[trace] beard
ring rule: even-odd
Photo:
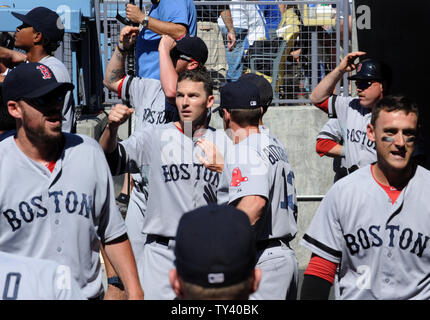
[[[57,145],[62,142],[62,137],[61,124],[49,133],[42,125],[36,128],[28,126],[28,124],[24,122],[23,127],[29,140],[35,145]]]

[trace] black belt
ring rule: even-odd
[[[284,242],[289,248],[289,243],[292,239],[292,237],[288,236],[289,237],[278,238],[274,238],[263,240],[257,241],[256,247],[258,252],[269,248],[280,246],[282,245],[280,241]]]
[[[175,238],[173,237],[169,237],[159,236],[161,235],[148,234],[146,239],[146,243],[150,243],[155,242],[163,245],[168,246],[170,240],[175,240]]]

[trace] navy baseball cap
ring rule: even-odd
[[[208,56],[208,49],[205,43],[201,38],[194,36],[186,36],[180,40],[178,40],[176,46],[173,50],[177,52],[178,55],[183,54],[189,57],[194,59],[202,65],[206,63]]]
[[[53,73],[48,66],[38,63],[24,63],[19,65],[7,74],[3,83],[3,100],[6,105],[9,100],[17,101],[25,99],[39,98],[55,90],[61,90],[65,91],[73,90],[74,86],[72,83],[61,83],[57,81]]]
[[[239,78],[241,79],[245,79],[253,83],[258,87],[260,96],[261,102],[266,111],[267,109],[270,105],[273,99],[273,93],[271,85],[269,81],[263,76],[252,73],[246,73]]]
[[[381,63],[371,58],[367,58],[358,63],[356,70],[357,70],[356,74],[347,78],[350,80],[374,80],[379,81],[383,80],[383,73]]]
[[[49,39],[54,42],[58,42],[63,40],[64,32],[64,26],[58,14],[55,12],[45,7],[36,7],[28,12],[26,15],[20,14],[16,12],[12,12],[12,15],[26,24],[32,26],[36,31],[41,32],[43,36]]]
[[[178,274],[184,281],[207,288],[230,286],[246,280],[254,269],[256,264],[256,244],[255,235],[247,215],[233,206],[213,204],[208,206],[198,208],[183,215],[179,222],[176,238],[175,252],[176,258],[175,263]]]
[[[260,92],[257,86],[252,82],[246,79],[239,79],[238,81],[226,83],[220,90],[220,103],[219,107],[215,108],[212,112],[217,112],[220,108],[233,109],[253,109],[262,106],[260,96]]]

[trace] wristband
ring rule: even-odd
[[[118,43],[117,45],[117,49],[121,52],[119,53],[126,54],[128,53],[128,50],[122,49],[120,47]]]
[[[120,289],[120,290],[124,290],[124,286],[121,280],[118,276],[114,276],[107,279],[107,283],[116,287]]]

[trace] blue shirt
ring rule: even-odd
[[[153,5],[150,11],[149,16],[165,22],[171,22],[187,26],[189,34],[195,36],[197,29],[197,12],[193,0],[161,0],[157,5]],[[136,46],[137,73],[138,77],[160,79],[158,46],[161,36],[148,29],[143,29],[139,35]]]
[[[265,23],[266,35],[268,35],[268,31],[272,29],[277,29],[279,24],[280,23],[282,19],[282,15],[278,6],[279,3],[273,0],[262,0],[260,1],[271,2],[273,3],[269,4],[260,4],[258,5],[265,19]]]

